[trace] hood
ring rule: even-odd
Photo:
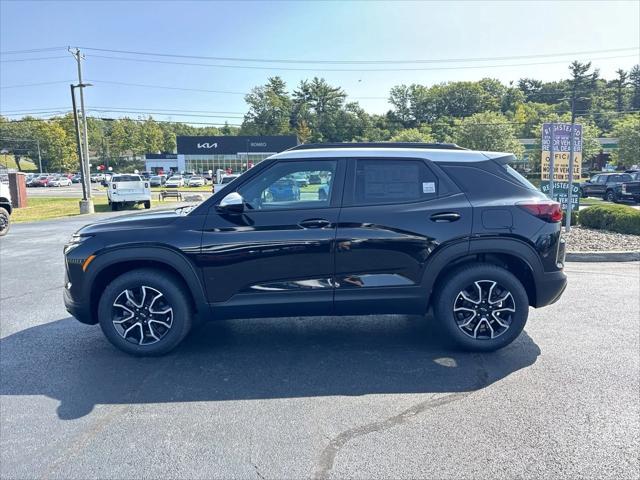
[[[142,228],[165,227],[176,221],[179,217],[184,216],[186,207],[168,210],[160,210],[152,212],[145,212],[130,214],[114,217],[95,223],[87,225],[80,229],[77,233],[84,234],[97,234],[95,233]]]

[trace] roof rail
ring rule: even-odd
[[[402,148],[425,149],[465,150],[469,150],[452,143],[433,143],[411,142],[353,142],[351,143],[329,143],[301,144],[290,148],[286,151],[317,149],[346,148]]]

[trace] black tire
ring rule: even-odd
[[[119,203],[117,202],[111,202],[111,207],[112,211],[118,211],[119,209]]]
[[[10,228],[11,225],[10,216],[8,212],[4,207],[0,207],[0,237],[1,237],[5,236],[8,232]]]
[[[150,209],[151,207],[151,202],[149,201],[145,201],[144,204],[144,208],[146,209]]]
[[[166,272],[152,269],[139,269],[122,274],[110,283],[103,292],[99,302],[98,311],[98,319],[103,332],[109,341],[117,348],[127,353],[137,356],[158,356],[166,354],[175,348],[185,337],[191,329],[193,318],[193,310],[187,293],[182,281],[175,276]],[[129,340],[125,339],[114,324],[114,312],[120,311],[113,305],[126,290],[137,291],[144,286],[161,293],[166,301],[164,308],[168,307],[172,308],[172,317],[170,322],[170,328],[165,330],[158,340],[153,343],[140,345],[138,341],[140,336],[138,327],[135,327]],[[128,328],[132,323],[125,323],[122,329]],[[137,317],[133,317],[133,321],[138,321]],[[150,297],[155,293],[148,293]]]
[[[579,189],[579,194],[581,198],[586,198],[587,196],[582,188]]]
[[[527,293],[519,280],[510,272],[496,265],[476,263],[459,268],[445,278],[436,293],[433,305],[436,320],[440,325],[447,337],[464,350],[475,351],[492,351],[505,347],[516,339],[522,331],[527,321],[529,304]],[[472,315],[465,312],[454,312],[454,308],[465,308],[461,306],[455,307],[462,293],[467,287],[474,286],[477,281],[484,288],[494,282],[498,285],[492,295],[496,308],[504,304],[495,302],[497,291],[500,296],[506,291],[512,295],[508,302],[509,308],[513,308],[515,312],[499,312],[495,313],[508,327],[500,333],[501,326],[492,319],[492,314],[487,314],[496,330],[489,330],[486,326],[489,322],[482,320],[476,324],[482,324],[476,330],[480,338],[472,338],[470,330],[475,324],[471,324],[467,329],[461,327]],[[496,338],[482,338],[483,331],[492,334],[497,333]],[[476,308],[484,308],[482,304]],[[476,309],[475,315],[480,315]],[[470,315],[466,319],[463,315]],[[506,313],[505,318],[501,316]]]
[[[605,193],[604,198],[604,200],[607,201],[615,203],[617,202],[617,197],[614,191],[613,190],[609,190]]]

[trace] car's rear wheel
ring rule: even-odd
[[[10,216],[8,212],[4,207],[0,207],[0,237],[5,236],[8,232],[10,228]]]
[[[145,201],[144,204],[144,208],[146,209],[150,209],[151,207],[151,202],[149,201]]]
[[[192,324],[193,311],[187,294],[181,280],[173,275],[153,269],[141,269],[128,272],[118,277],[106,287],[99,302],[98,315],[100,325],[107,339],[116,347],[130,354],[141,356],[154,356],[166,354],[177,346],[189,332]]]
[[[613,190],[609,190],[605,193],[604,200],[611,202],[615,202],[617,201],[617,197],[614,191]]]
[[[436,318],[449,338],[459,346],[467,350],[478,351],[493,351],[508,345],[519,336],[527,321],[529,304],[526,291],[521,283],[512,273],[501,267],[490,264],[473,264],[456,270],[445,279],[436,294],[434,308]]]

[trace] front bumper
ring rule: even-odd
[[[83,323],[92,325],[98,323],[92,317],[88,302],[78,301],[72,297],[70,289],[66,286],[70,284],[67,282],[63,291],[63,298],[65,307],[68,313],[69,313],[79,321]]]

